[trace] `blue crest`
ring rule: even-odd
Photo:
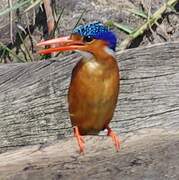
[[[86,36],[96,39],[100,39],[105,41],[108,42],[109,46],[109,48],[110,48],[114,50],[115,50],[116,45],[117,41],[115,34],[111,31],[105,26],[102,23],[98,22],[92,22],[94,23],[90,23],[83,25],[81,25],[75,28],[72,33],[74,34],[78,34],[82,36]]]

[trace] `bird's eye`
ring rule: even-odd
[[[83,39],[84,42],[90,42],[94,39],[92,37],[88,36],[84,36]]]

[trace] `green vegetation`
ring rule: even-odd
[[[134,28],[125,25],[114,22],[109,22],[114,26],[130,35],[121,43],[118,49],[120,50],[124,50],[125,49],[129,46],[132,41],[141,35],[147,30],[153,26],[154,24],[157,25],[158,25],[157,21],[162,18],[162,15],[166,12],[167,8],[169,8],[173,10],[174,5],[179,1],[177,0],[169,0],[161,6],[154,14],[150,15],[146,15],[146,14],[150,14],[143,11],[134,9],[130,9],[131,14],[132,13],[142,18],[145,18],[146,20],[144,24],[134,30],[131,30]],[[127,9],[128,10],[129,12],[129,9]]]
[[[126,10],[132,14],[144,20],[143,24],[136,28],[129,26],[131,25],[124,24],[110,20],[106,24],[111,27],[115,27],[117,30],[125,32],[127,36],[121,43],[118,48],[119,50],[123,50],[129,47],[132,41],[138,37],[144,34],[145,30],[150,30],[153,25],[158,26],[158,20],[162,19],[162,15],[169,9],[172,11],[175,11],[174,6],[179,0],[167,0],[153,15],[143,9],[131,8],[126,8]],[[35,48],[36,40],[30,32],[29,27],[25,29],[17,23],[17,28],[20,30],[16,33],[19,39],[19,49],[17,53],[14,46],[6,46],[0,41],[0,62],[6,62],[5,59],[9,59],[14,62],[25,62],[43,59],[44,58],[49,58],[49,56],[43,56],[37,55],[34,50]],[[34,11],[36,16],[36,10],[40,8],[43,11],[45,11],[42,5],[44,0],[18,0],[15,4],[11,5],[7,8],[0,11],[0,17],[10,14],[16,12],[17,10],[21,10],[23,14]],[[57,15],[57,11],[52,5],[52,11],[55,24],[53,29],[48,35],[47,39],[54,38],[57,33],[58,35],[58,28],[60,24],[62,17],[63,19],[64,7],[60,10]],[[80,22],[87,10],[84,10],[79,17],[77,21],[75,26],[70,29],[74,29]],[[15,19],[10,19],[9,25]],[[17,17],[13,17],[18,20],[18,15]],[[31,41],[31,43],[27,43],[27,41]],[[58,56],[59,54],[54,55]]]

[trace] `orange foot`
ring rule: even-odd
[[[85,148],[85,145],[84,140],[81,135],[80,136],[79,130],[77,126],[75,126],[74,129],[74,135],[76,138],[80,149],[80,153],[83,153]]]
[[[108,133],[107,134],[109,137],[110,135],[115,145],[116,151],[119,151],[120,147],[120,145],[121,143],[119,138],[116,134],[111,128],[107,127]]]

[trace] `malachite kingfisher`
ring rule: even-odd
[[[114,33],[111,31],[104,25],[100,22],[94,22],[90,23],[76,27],[72,32],[70,36],[58,38],[41,42],[37,44],[37,46],[52,45],[56,44],[55,48],[44,49],[39,51],[40,54],[48,54],[53,52],[74,50],[80,52],[83,57],[76,65],[73,70],[69,89],[68,94],[69,112],[72,125],[74,129],[74,134],[77,139],[78,144],[80,149],[80,152],[84,152],[85,144],[82,135],[96,135],[102,130],[107,129],[108,132],[107,135],[112,137],[117,151],[120,149],[120,141],[117,135],[112,130],[109,126],[111,120],[115,109],[118,97],[120,81],[119,69],[118,64],[115,58],[115,51],[117,39]]]

